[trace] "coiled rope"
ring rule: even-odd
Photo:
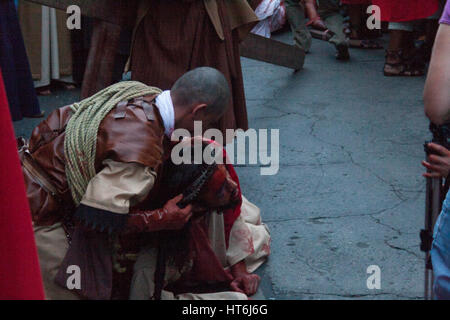
[[[68,183],[75,205],[78,206],[87,188],[89,182],[95,175],[95,163],[97,136],[100,123],[111,110],[121,101],[128,100],[139,97],[152,94],[158,94],[163,91],[155,87],[151,87],[136,81],[123,81],[110,86],[100,91],[92,96],[72,105],[71,109],[74,113],[71,117],[67,125],[65,132],[64,150],[66,161],[65,171]]]

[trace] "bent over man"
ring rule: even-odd
[[[139,246],[134,230],[156,231],[182,228],[192,215],[190,204],[182,209],[177,206],[180,196],[168,201],[150,214],[141,212],[132,213],[131,209],[146,199],[159,188],[162,161],[168,156],[166,152],[170,144],[169,137],[175,128],[184,128],[192,132],[194,121],[198,120],[207,125],[218,120],[223,114],[230,98],[230,91],[225,77],[215,69],[205,67],[192,70],[178,79],[170,91],[164,91],[136,82],[123,82],[115,84],[80,102],[56,110],[33,130],[29,145],[24,144],[20,150],[28,196],[33,217],[35,232],[47,298],[80,298],[98,299],[127,298],[133,260]],[[70,270],[78,270],[81,275],[79,282],[70,277]]]

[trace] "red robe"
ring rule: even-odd
[[[372,0],[372,4],[379,6],[381,11],[381,20],[384,21],[395,22],[408,21],[426,18],[432,15],[437,11],[438,7],[438,0]]]
[[[0,187],[0,300],[7,299],[44,299],[44,294],[31,220],[31,216],[26,196],[22,173],[16,146],[12,124],[2,77],[0,71],[0,144],[2,148],[2,163],[0,167],[1,182]]]

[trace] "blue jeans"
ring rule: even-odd
[[[435,281],[434,279],[433,289],[436,299],[443,299],[450,300],[450,193],[449,191],[443,204],[442,210],[436,222],[434,229],[433,240],[431,252],[431,256]]]

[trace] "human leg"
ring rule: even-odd
[[[311,35],[306,26],[306,21],[304,8],[303,4],[298,1],[294,0],[286,0],[286,16],[290,25],[293,34],[294,40],[294,44],[298,47],[306,52],[310,49],[312,41]]]

